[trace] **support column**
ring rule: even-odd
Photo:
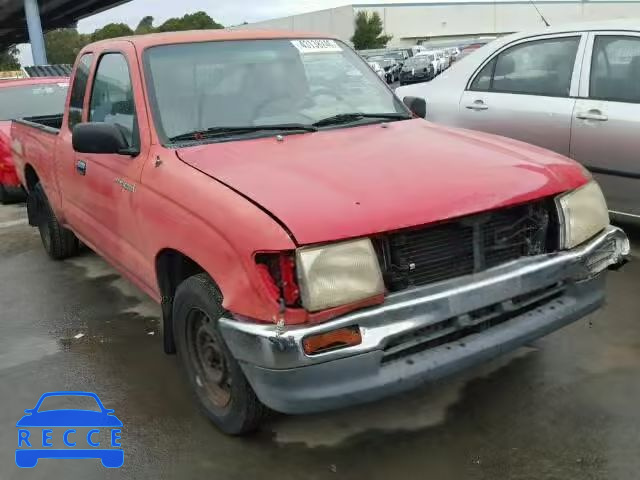
[[[36,65],[48,65],[45,47],[44,37],[41,24],[38,0],[24,0],[24,7],[34,63]]]

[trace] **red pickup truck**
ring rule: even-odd
[[[67,93],[69,78],[48,77],[13,80],[0,80],[0,203],[5,203],[14,199],[24,198],[23,190],[17,177],[11,156],[10,133],[12,119],[35,115],[44,116],[55,114],[59,114]]]
[[[44,247],[54,260],[75,255],[81,240],[162,305],[164,349],[177,353],[201,407],[220,429],[234,435],[255,429],[268,407],[286,413],[315,412],[373,400],[420,385],[520,346],[593,312],[603,304],[606,269],[622,265],[629,253],[628,238],[610,223],[601,190],[582,167],[562,156],[512,140],[433,125],[414,116],[426,107],[421,100],[408,98],[405,106],[352,49],[337,39],[286,32],[207,31],[151,35],[95,43],[83,48],[76,63],[67,108],[55,121],[25,118],[12,124],[14,155],[20,178],[27,187],[29,222],[40,229]]]

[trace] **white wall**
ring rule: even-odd
[[[543,23],[531,3],[497,3],[470,4],[398,5],[393,6],[359,7],[348,6],[250,24],[243,27],[308,31],[333,35],[348,42],[353,35],[355,15],[358,11],[378,12],[383,20],[386,33],[394,36],[389,46],[414,45],[417,39],[479,35],[503,34],[541,27]],[[640,18],[640,1],[601,2],[590,1],[578,2],[537,3],[538,7],[551,25],[587,20],[600,20],[622,18]]]
[[[355,20],[353,7],[349,4],[348,6],[330,9],[287,17],[259,22],[241,26],[238,28],[267,29],[279,29],[304,32],[315,32],[322,34],[336,36],[348,43],[354,32],[354,24]]]
[[[542,27],[543,23],[535,9],[531,3],[496,3],[474,5],[464,4],[405,6],[400,5],[385,7],[363,7],[355,9],[371,12],[378,12],[383,19],[386,33],[393,35],[390,46],[415,44],[416,39],[427,38],[490,34],[502,34]],[[640,18],[640,2],[619,1],[621,2],[579,2],[537,3],[539,9],[551,25],[565,23],[593,20],[599,20],[623,18]]]

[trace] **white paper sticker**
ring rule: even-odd
[[[343,51],[336,41],[329,39],[304,39],[302,40],[292,40],[291,43],[302,53],[325,53],[339,52]]]

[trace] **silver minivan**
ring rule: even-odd
[[[507,136],[553,150],[580,162],[594,174],[606,194],[610,210],[616,215],[640,220],[640,21],[615,21],[545,28],[539,31],[515,34],[495,40],[456,63],[442,75],[429,83],[398,88],[396,92],[401,97],[418,96],[427,100],[427,120]]]

